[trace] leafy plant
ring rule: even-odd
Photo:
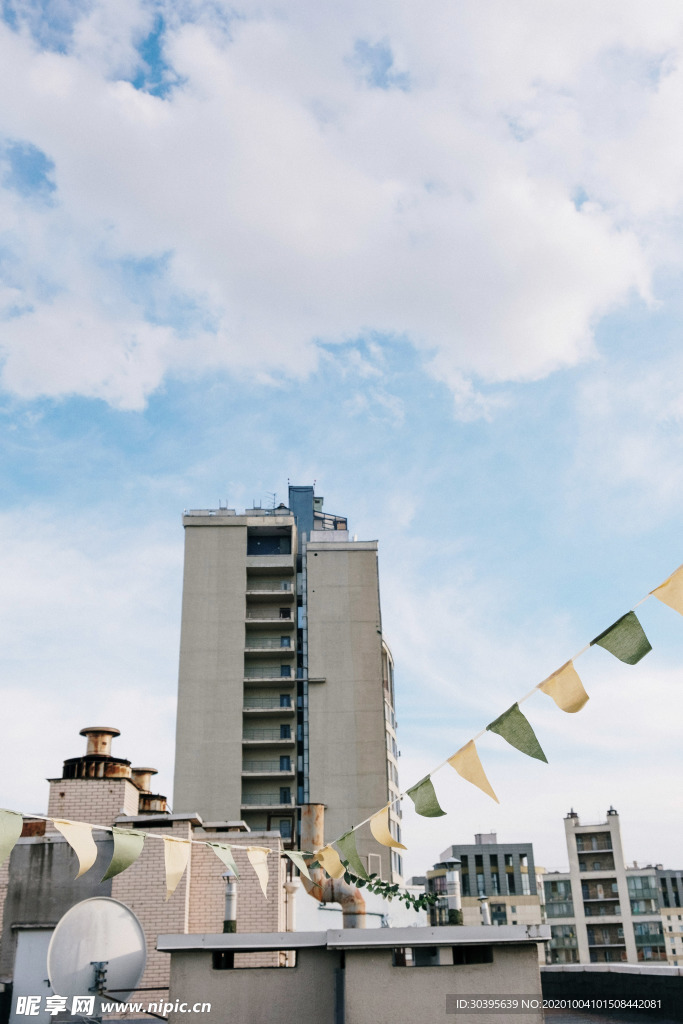
[[[366,880],[354,874],[350,869],[347,861],[342,860],[345,870],[344,879],[347,883],[361,888],[365,887],[370,892],[377,894],[382,898],[391,901],[395,898],[416,911],[425,910],[437,903],[439,899],[438,894],[425,892],[418,895],[413,894],[405,890],[401,890],[397,883],[393,884],[382,881],[376,873],[372,873]]]

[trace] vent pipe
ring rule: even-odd
[[[365,901],[359,889],[345,882],[343,878],[335,879],[327,877],[322,867],[309,869],[312,881],[301,875],[301,881],[307,892],[322,904],[337,903],[341,905],[343,916],[343,928],[366,928],[366,912]],[[301,848],[313,852],[324,847],[324,804],[304,804],[302,808],[301,829]]]

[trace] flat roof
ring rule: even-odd
[[[211,951],[228,950],[246,952],[308,948],[349,949],[433,946],[486,945],[502,945],[544,941],[550,939],[550,925],[519,925],[515,926],[463,926],[345,929],[314,932],[163,934],[158,936],[156,950],[167,952],[196,950]]]

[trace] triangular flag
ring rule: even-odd
[[[0,866],[8,858],[11,852],[21,835],[23,824],[23,817],[19,813],[3,809],[0,809]]]
[[[247,855],[258,878],[264,895],[267,899],[267,886],[269,878],[267,859],[270,849],[263,847],[247,847]]]
[[[499,801],[489,782],[481,764],[474,741],[471,740],[448,759],[448,763],[465,779],[479,788],[497,802]]]
[[[352,872],[357,876],[367,879],[368,875],[357,851],[355,835],[354,830],[350,830],[335,842],[342,854],[343,859],[347,861]]]
[[[653,596],[679,613],[683,615],[683,566],[681,566],[673,573],[659,586],[651,592]]]
[[[164,846],[167,894],[166,901],[172,896],[187,866],[191,850],[191,842],[164,836]]]
[[[113,827],[112,831],[114,842],[114,848],[111,861],[102,881],[108,880],[126,869],[136,861],[142,852],[146,834],[138,830],[124,829]]]
[[[599,645],[623,662],[633,665],[639,662],[652,648],[635,613],[631,611],[620,618],[597,637],[591,641],[591,645]]]
[[[97,857],[97,847],[92,835],[92,826],[86,823],[63,820],[53,819],[53,823],[67,841],[77,855],[80,867],[76,878],[80,877],[92,867]]]
[[[293,862],[302,874],[310,880],[312,880],[303,855],[300,851],[288,851],[284,851]]]
[[[407,795],[410,796],[414,803],[416,812],[422,816],[431,817],[444,816],[446,812],[444,812],[440,806],[430,777],[427,776],[417,784],[407,791]]]
[[[206,846],[212,849],[227,868],[231,870],[238,880],[240,876],[232,853],[232,849],[230,845],[221,843],[207,842]]]
[[[389,817],[388,818],[389,804],[372,816],[369,823],[371,831],[375,839],[382,845],[395,848],[406,849],[404,845],[394,839],[390,832],[388,825]]]
[[[337,852],[329,845],[315,852],[314,856],[329,876],[335,879],[341,878],[344,874],[345,870]]]
[[[514,747],[534,758],[538,759],[547,763],[547,759],[540,746],[531,725],[515,703],[505,712],[485,728],[490,731],[497,733]]]
[[[538,685],[538,689],[550,696],[560,709],[568,713],[575,713],[582,709],[589,699],[572,661],[569,661],[545,680]]]

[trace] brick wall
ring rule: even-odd
[[[109,825],[121,814],[134,815],[138,813],[139,789],[127,779],[57,779],[49,781],[49,798],[47,815],[51,817]],[[46,830],[55,832],[54,826],[48,821]]]

